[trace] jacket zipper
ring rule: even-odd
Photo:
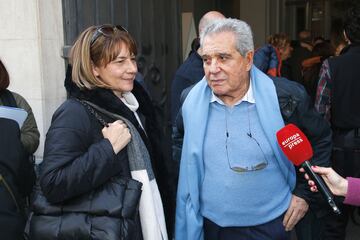
[[[4,177],[0,174],[0,183],[3,182],[3,184],[11,196],[11,197],[13,200],[15,204],[18,211],[20,210],[19,206],[17,202],[14,194],[7,182]]]

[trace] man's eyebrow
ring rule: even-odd
[[[227,53],[220,53],[217,55],[222,56],[229,57],[233,54]]]
[[[224,56],[228,57],[232,55],[231,53],[223,52],[219,52],[221,53],[209,54],[205,54],[201,55],[202,58],[206,57],[215,56]]]
[[[202,57],[200,58],[209,57],[209,55],[208,54],[204,54],[200,56]]]

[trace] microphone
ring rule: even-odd
[[[299,128],[292,124],[288,124],[276,133],[278,143],[280,147],[284,153],[287,157],[294,165],[303,167],[305,171],[309,176],[316,184],[317,188],[328,203],[332,209],[335,214],[341,214],[340,210],[335,203],[334,198],[328,187],[326,185],[321,177],[312,171],[311,164],[309,161],[313,156],[313,150],[309,141],[303,132]]]

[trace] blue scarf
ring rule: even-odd
[[[185,131],[182,152],[177,198],[175,239],[178,240],[188,239],[203,240],[203,218],[200,212],[200,192],[201,186],[204,176],[203,151],[203,145],[208,117],[209,108],[211,96],[211,91],[204,76],[204,78],[198,83],[197,83],[189,93],[183,104],[182,111]],[[289,185],[292,190],[294,188],[296,178],[294,166],[290,163],[281,151],[277,143],[276,132],[284,126],[284,122],[281,115],[275,87],[273,81],[266,75],[254,66],[253,66],[250,72],[257,112],[266,136],[273,150],[280,169]]]

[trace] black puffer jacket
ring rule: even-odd
[[[24,229],[26,220],[26,216],[23,207],[23,196],[27,196],[31,192],[35,177],[33,170],[33,166],[30,162],[27,154],[20,140],[20,131],[18,123],[13,120],[5,118],[0,118],[0,126],[1,130],[0,139],[0,227],[1,239],[22,239]]]
[[[64,102],[53,115],[52,122],[46,137],[44,157],[40,172],[40,184],[44,197],[39,195],[34,204],[35,212],[52,211],[55,217],[34,215],[31,222],[31,232],[33,239],[142,239],[140,225],[136,208],[129,207],[136,214],[129,214],[129,208],[122,205],[121,199],[124,193],[124,186],[130,177],[126,148],[115,155],[109,141],[103,138],[101,131],[103,127],[94,116],[90,114],[84,106],[74,98],[90,101],[104,109],[122,116],[130,120],[137,129],[149,151],[159,187],[166,206],[168,202],[167,187],[166,183],[167,171],[160,145],[161,133],[156,124],[154,113],[149,97],[139,84],[135,83],[132,93],[136,96],[139,103],[138,113],[146,130],[146,135],[132,112],[110,90],[100,89],[81,91],[69,80],[66,85],[70,99]],[[74,209],[60,209],[63,213],[61,218],[57,216],[57,210],[42,209],[43,204],[36,204],[36,201],[44,203],[46,199],[49,203],[61,205],[70,201],[78,213],[74,213]],[[101,116],[109,123],[115,120]],[[77,210],[80,209],[92,214],[87,214]]]

